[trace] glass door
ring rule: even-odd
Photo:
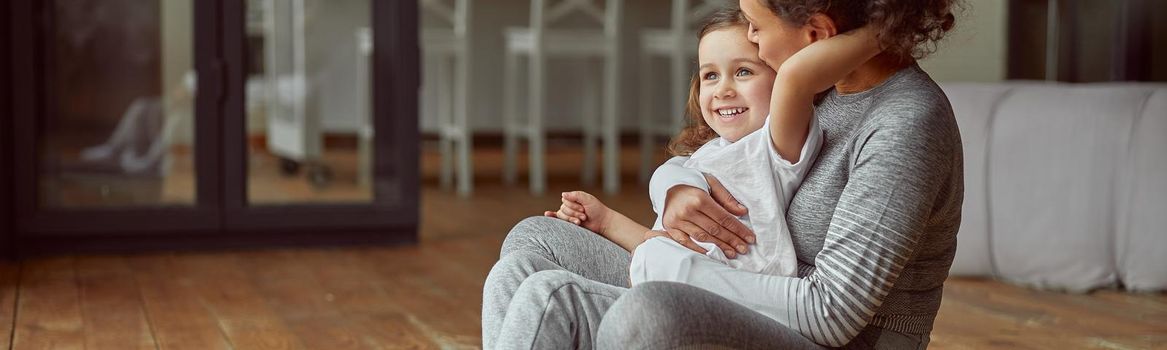
[[[165,247],[228,246],[297,242],[401,241],[415,239],[418,218],[417,49],[417,3],[408,1],[334,0],[12,0],[3,18],[10,20],[6,60],[5,98],[11,97],[11,124],[0,125],[0,133],[11,132],[11,146],[0,158],[0,181],[15,193],[11,204],[20,246],[41,246]]]
[[[226,3],[226,46],[228,65],[247,68],[230,72],[228,83],[244,94],[228,96],[224,127],[226,206],[227,226],[240,229],[254,229],[376,231],[415,225],[418,218],[417,153],[417,101],[418,78],[416,2],[405,1],[335,0],[252,0]]]
[[[222,92],[214,82],[213,51],[213,4],[186,0],[80,0],[72,1],[15,1],[12,5],[13,37],[12,64],[13,97],[15,160],[16,206],[21,231],[41,235],[104,231],[124,234],[163,230],[210,231],[217,227],[219,188],[216,174],[218,147],[201,132],[214,125],[215,97]]]
[[[248,69],[245,85],[245,118],[247,134],[247,203],[254,205],[282,205],[312,203],[369,203],[373,201],[371,162],[373,137],[368,96],[371,87],[367,79],[371,53],[370,0],[327,1],[319,0],[249,0],[246,12],[246,56]]]

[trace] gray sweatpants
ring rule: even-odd
[[[644,349],[689,347],[698,348],[758,348],[813,349],[822,348],[784,325],[746,307],[703,289],[684,284],[668,282],[648,282],[629,289],[628,270],[631,255],[617,245],[590,231],[555,218],[531,217],[518,223],[504,241],[499,260],[488,275],[484,285],[482,319],[483,345],[485,349]],[[847,347],[864,348],[914,349],[926,346],[927,338],[914,337],[868,327]]]

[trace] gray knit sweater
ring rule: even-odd
[[[916,65],[901,70],[876,87],[860,93],[840,95],[832,91],[815,110],[824,134],[823,145],[816,161],[788,207],[787,218],[799,264],[799,278],[778,277],[769,293],[785,293],[787,316],[778,320],[820,344],[842,347],[869,326],[910,334],[929,334],[941,302],[942,288],[956,250],[956,234],[959,226],[963,196],[963,165],[960,135],[950,104],[941,89]],[[698,174],[684,175],[678,170],[663,182],[654,177],[651,191],[668,191],[661,185],[703,181]]]
[[[800,267],[801,280],[790,284],[790,325],[821,344],[840,345],[869,325],[906,333],[923,334],[930,332],[941,301],[942,288],[955,253],[963,196],[963,159],[959,130],[947,97],[925,72],[915,65],[901,70],[879,86],[860,93],[842,95],[832,92],[815,111],[825,135],[821,154],[790,204],[787,215]]]

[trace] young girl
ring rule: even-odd
[[[798,52],[779,67],[769,66],[758,57],[758,48],[747,39],[748,24],[737,9],[716,13],[699,32],[698,72],[691,85],[688,113],[691,124],[669,145],[674,155],[690,155],[684,167],[696,169],[720,179],[734,197],[751,211],[739,219],[756,233],[755,247],[747,254],[698,241],[709,257],[738,269],[770,275],[795,276],[795,254],[785,219],[786,207],[813,161],[821,142],[821,132],[812,117],[814,97],[879,52],[878,43],[866,28],[817,42]],[[663,236],[659,217],[652,231],[607,207],[592,195],[581,191],[562,193],[562,204],[558,211],[543,214],[574,223],[608,238],[634,254],[630,270],[633,284],[649,280],[685,281],[685,263],[674,258],[685,256],[690,250]]]

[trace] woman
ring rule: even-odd
[[[963,194],[963,174],[959,131],[945,95],[915,63],[952,25],[952,0],[878,0],[856,1],[802,0],[740,0],[742,10],[751,22],[750,38],[759,44],[760,56],[769,62],[780,62],[810,43],[865,25],[877,26],[886,52],[864,64],[825,95],[815,112],[824,133],[823,148],[786,213],[799,265],[798,278],[775,277],[765,282],[771,301],[788,309],[787,318],[773,319],[709,291],[720,286],[697,286],[665,282],[648,282],[626,291],[615,286],[627,286],[628,253],[614,244],[561,220],[534,217],[518,224],[504,243],[502,257],[486,281],[483,312],[484,346],[493,348],[501,340],[498,334],[487,334],[501,314],[510,322],[524,322],[510,313],[529,315],[539,327],[530,333],[557,333],[574,341],[574,346],[608,348],[716,345],[738,348],[808,348],[830,346],[857,348],[925,348],[953,256]],[[734,202],[716,180],[687,172],[670,163],[657,170],[650,190],[667,192],[661,217],[672,238],[683,243],[693,236],[736,246],[750,235],[731,219],[747,210]],[[529,304],[542,304],[541,314],[522,309]],[[551,343],[524,343],[528,346],[565,346]],[[513,295],[531,300],[510,300]]]

